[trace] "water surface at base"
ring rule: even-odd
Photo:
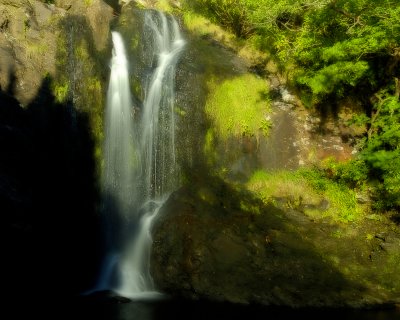
[[[400,309],[360,310],[334,309],[294,309],[279,307],[271,307],[240,305],[225,303],[219,303],[203,301],[192,301],[163,299],[131,301],[125,298],[100,295],[86,297],[76,300],[72,305],[70,319],[98,319],[121,320],[151,320],[172,319],[177,320],[184,319],[205,320],[216,319],[220,320],[225,319],[310,319],[360,320],[362,319],[369,320],[395,320],[400,319]]]

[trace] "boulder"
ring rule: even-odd
[[[86,19],[91,28],[94,42],[97,50],[100,51],[104,49],[108,44],[109,39],[110,23],[113,17],[113,9],[107,4],[101,0],[84,1],[78,0],[70,0],[66,1],[60,0],[55,1],[55,5],[67,11],[69,15],[74,15],[85,16]]]
[[[36,95],[43,79],[47,75],[56,76],[59,61],[60,37],[64,36],[62,29],[66,20],[79,16],[90,26],[96,50],[101,51],[108,46],[110,22],[113,17],[112,8],[100,0],[95,0],[87,5],[82,1],[56,1],[56,5],[51,5],[38,1],[9,0],[0,2],[0,87],[6,90],[10,85],[14,95],[22,105],[27,105]],[[10,83],[11,76],[15,78],[14,83]]]
[[[374,221],[360,222],[356,224],[340,225],[328,220],[316,221],[293,209],[282,209],[262,203],[250,195],[222,183],[218,185],[210,179],[203,184],[184,187],[172,194],[161,210],[153,228],[154,241],[151,262],[151,271],[158,289],[177,297],[248,304],[253,303],[265,305],[300,307],[345,307],[360,308],[399,303],[400,292],[397,286],[400,280],[400,270],[394,261],[399,258],[399,248],[395,249],[394,243],[399,243],[400,239],[398,234]],[[367,241],[365,234],[378,234],[384,228],[392,240],[376,237]]]

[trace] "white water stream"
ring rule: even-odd
[[[135,116],[133,110],[128,73],[129,67],[122,36],[117,32],[112,32],[113,48],[110,80],[108,92],[105,123],[104,172],[103,186],[105,209],[106,238],[108,254],[105,259],[97,287],[94,291],[105,290],[112,290],[123,296],[130,298],[140,298],[158,295],[149,271],[150,253],[152,242],[151,227],[161,205],[169,194],[176,186],[176,178],[178,171],[176,160],[175,135],[175,115],[174,108],[175,92],[174,87],[176,66],[185,45],[175,18],[158,11],[150,10],[145,12],[144,23],[144,41],[149,41],[147,46],[152,51],[145,53],[152,57],[153,70],[148,79],[142,79],[145,87],[145,96],[142,110]]]

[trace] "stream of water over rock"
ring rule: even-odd
[[[151,61],[151,71],[142,82],[145,93],[142,107],[134,106],[131,97],[129,78],[129,65],[123,38],[119,32],[112,31],[113,52],[105,118],[105,137],[103,187],[104,219],[107,252],[97,286],[94,291],[111,290],[122,296],[131,298],[150,297],[157,295],[152,278],[149,272],[149,262],[152,239],[150,231],[152,223],[161,205],[166,197],[176,186],[176,178],[178,174],[175,145],[174,86],[176,66],[185,44],[176,21],[173,17],[154,10],[146,10],[144,18],[143,34]]]

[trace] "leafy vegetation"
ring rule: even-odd
[[[391,96],[384,92],[379,96],[379,100],[374,107],[374,113],[368,120],[369,129],[368,135],[363,141],[364,145],[360,157],[365,163],[369,171],[369,175],[373,180],[377,182],[377,190],[379,195],[378,208],[389,209],[393,209],[400,208],[400,103],[398,97]]]
[[[248,188],[258,194],[264,203],[273,203],[302,211],[307,215],[314,219],[319,219],[329,217],[335,221],[344,222],[351,222],[359,220],[363,217],[364,209],[357,201],[355,191],[343,184],[333,181],[325,176],[323,172],[310,169],[303,169],[295,172],[285,171],[270,173],[263,171],[256,171],[247,184]]]
[[[65,103],[68,97],[69,89],[69,85],[66,81],[64,84],[58,84],[54,85],[53,91],[55,96],[56,101],[59,103]]]
[[[265,81],[253,75],[247,74],[242,76],[227,80],[222,83],[218,83],[214,80],[210,81],[209,85],[211,94],[206,106],[206,112],[213,121],[219,135],[222,139],[226,139],[230,136],[255,136],[262,132],[266,134],[268,130],[268,117],[269,106],[267,98],[267,87]]]
[[[95,49],[90,29],[85,20],[79,17],[64,19],[60,21],[61,35],[58,39],[57,46],[56,60],[58,71],[52,86],[53,93],[57,102],[67,104],[73,105],[76,110],[87,115],[89,119],[89,128],[95,143],[94,155],[97,162],[101,164],[102,146],[104,137],[103,132],[103,110],[105,91],[103,81],[106,70],[99,68],[109,59],[109,55],[107,51],[100,52]],[[101,170],[100,164],[97,170]],[[73,32],[73,36],[69,35]]]
[[[241,0],[201,0],[190,3],[195,9],[205,14],[210,17],[213,21],[220,24],[231,31],[235,34],[240,37],[246,36],[252,32],[252,27],[250,22],[247,17],[247,13],[248,7],[244,6]]]
[[[280,72],[286,76],[288,83],[299,94],[305,107],[322,109],[329,105],[340,105],[345,99],[360,102],[364,110],[364,114],[358,116],[356,120],[366,128],[366,134],[359,144],[359,155],[356,159],[345,164],[331,164],[323,169],[326,177],[341,185],[345,185],[351,188],[368,188],[375,197],[375,209],[400,209],[400,142],[399,138],[400,52],[400,2],[393,0],[301,0],[202,0],[201,1],[184,1],[185,6],[190,9],[231,31],[249,43],[273,56]]]
[[[189,6],[205,14],[213,20],[233,31],[238,35],[255,41],[259,47],[272,51],[284,70],[288,72],[293,82],[310,95],[312,103],[318,103],[324,96],[332,94],[339,99],[354,89],[363,89],[363,95],[373,93],[392,80],[392,76],[398,76],[399,71],[394,69],[399,63],[400,6],[397,1],[383,0],[378,1],[364,0],[317,0],[296,1],[292,0],[201,0]]]
[[[205,110],[206,116],[211,125],[206,132],[203,151],[206,156],[208,164],[215,170],[224,176],[235,171],[228,169],[238,158],[249,141],[257,142],[262,135],[268,135],[271,124],[269,117],[270,109],[268,94],[268,87],[266,81],[252,74],[238,74],[234,75],[224,74],[221,80],[216,74],[210,76],[207,86],[208,95],[205,104]],[[218,76],[221,77],[221,72]]]
[[[183,21],[187,30],[188,30],[193,34],[204,39],[212,39],[224,45],[225,47],[237,52],[238,56],[242,57],[252,65],[257,65],[261,62],[267,60],[269,54],[258,49],[253,43],[238,37],[230,31],[213,22],[208,18],[196,12],[189,8],[189,10],[185,10],[181,12]]]

